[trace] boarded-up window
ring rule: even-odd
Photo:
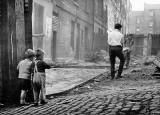
[[[34,34],[42,34],[43,32],[43,19],[44,11],[44,7],[36,3],[34,3],[34,20],[35,18],[34,23],[34,28],[35,26],[34,30]]]

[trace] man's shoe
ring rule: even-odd
[[[123,77],[123,76],[117,76],[116,79],[124,78]]]
[[[43,105],[46,104],[47,104],[47,102],[43,100],[39,103]]]
[[[38,105],[38,103],[34,103],[34,106],[37,107]]]
[[[116,76],[111,76],[111,80],[113,80],[115,77]]]
[[[21,102],[20,105],[23,106],[31,104],[26,102]]]

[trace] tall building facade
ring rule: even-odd
[[[93,36],[93,29],[94,31],[93,24],[93,4],[94,0],[56,0],[56,4],[58,17],[59,21],[59,26],[57,35],[56,46],[56,58],[61,60],[72,59],[83,60],[86,52],[87,51],[91,49],[92,40]]]
[[[122,30],[124,34],[127,34],[128,32],[129,18],[131,10],[132,6],[131,8],[131,4],[130,0],[105,0],[105,6],[107,10],[107,19],[108,25],[107,23],[108,29],[108,31],[110,31],[114,29],[114,24],[117,23],[121,23],[123,26]]]
[[[144,57],[150,55],[157,55],[160,51],[160,41],[159,37],[160,31],[160,23],[159,19],[160,15],[160,4],[144,4],[144,11],[133,11],[131,14],[129,22],[129,33],[135,34],[136,35],[134,41],[135,39],[135,46],[134,50],[135,54],[139,54],[144,56]],[[140,52],[138,51],[142,51]]]
[[[45,50],[46,54],[46,58],[49,58],[53,60],[57,59],[60,60],[73,59],[80,60],[84,60],[87,56],[96,51],[105,50],[107,49],[107,30],[110,30],[114,28],[114,24],[118,22],[123,25],[123,34],[127,33],[128,29],[128,19],[129,13],[131,9],[131,5],[129,0],[73,0],[34,0],[33,7],[33,17],[32,15],[33,23],[33,45],[34,49],[41,48]]]
[[[129,24],[129,32],[135,34],[146,34],[144,35],[151,34],[160,34],[160,24],[159,20],[160,12],[160,4],[144,4],[144,11],[133,11],[131,14]]]
[[[106,42],[107,38],[106,31],[106,24],[104,20],[104,4],[103,0],[33,0],[33,13],[32,17],[33,23],[33,47],[34,49],[39,48],[41,48],[45,50],[46,54],[45,58],[48,58],[53,60],[57,59],[58,60],[64,60],[69,59],[84,60],[91,51],[97,51],[101,49],[106,49]]]

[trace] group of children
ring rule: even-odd
[[[48,102],[45,101],[45,81],[46,83],[45,69],[50,69],[50,65],[49,65],[43,61],[44,57],[44,51],[40,49],[35,50],[29,49],[25,52],[25,59],[19,62],[17,69],[19,70],[19,74],[18,76],[20,83],[21,94],[20,95],[20,103],[21,105],[25,105],[29,103],[26,102],[26,95],[27,93],[30,89],[31,88],[33,89],[34,101],[34,105],[37,107],[40,101],[40,104],[44,104]]]

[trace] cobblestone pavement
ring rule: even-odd
[[[129,73],[125,75],[123,79],[112,80],[112,81],[107,78],[108,74],[104,74],[98,78],[94,79],[91,83],[86,84],[69,92],[66,95],[54,97],[50,97],[47,104],[42,106],[34,107],[31,105],[19,107],[11,106],[13,107],[2,108],[0,111],[0,115],[160,115],[160,80],[159,80],[154,77],[150,75],[153,71],[152,72],[153,68],[147,69],[149,67],[145,67],[147,68],[133,70]]]

